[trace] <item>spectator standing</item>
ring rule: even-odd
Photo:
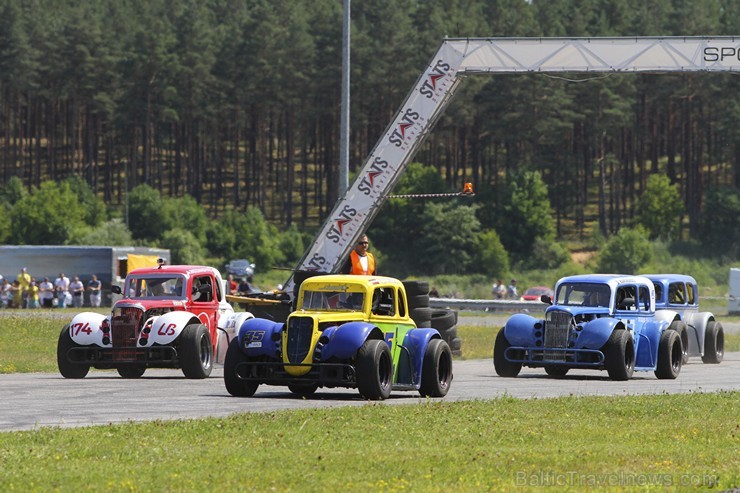
[[[362,234],[355,248],[351,253],[349,259],[341,272],[348,274],[361,275],[376,275],[376,262],[373,254],[368,251],[368,247],[369,243],[367,235]]]
[[[80,280],[78,276],[75,276],[73,282],[69,286],[69,291],[71,292],[73,300],[73,305],[75,308],[79,308],[83,306],[84,302],[84,293],[85,289],[84,285]]]
[[[40,307],[39,300],[40,299],[39,292],[39,287],[34,278],[31,282],[26,292],[26,308],[32,309],[36,309]]]
[[[66,302],[66,297],[69,291],[69,286],[70,282],[63,272],[60,272],[59,276],[54,283],[57,300],[57,308],[65,308]]]
[[[26,267],[23,267],[17,276],[17,280],[19,284],[19,288],[21,292],[20,297],[21,297],[22,307],[25,308],[26,306],[26,298],[28,289],[32,280],[30,275],[29,275]]]
[[[19,282],[20,281],[16,280],[12,282],[11,291],[12,308],[22,308],[22,303],[23,301],[22,297],[22,293]]]
[[[228,275],[228,293],[226,294],[233,294],[237,293],[238,289],[238,284],[234,278],[232,274]]]
[[[43,281],[39,285],[39,298],[41,307],[46,308],[53,308],[54,289],[54,285],[50,282],[48,277],[45,277]]]
[[[493,292],[494,290],[494,297],[497,299],[504,299],[507,293],[507,289],[504,283],[503,284],[503,280],[499,279],[494,285]]]
[[[101,293],[102,283],[97,278],[95,274],[93,274],[91,280],[87,284],[87,289],[89,292],[90,305],[93,307],[100,307],[101,303]]]
[[[507,289],[508,291],[508,298],[511,299],[517,299],[518,297],[517,289],[516,285],[517,281],[514,279],[512,279]]]
[[[3,278],[0,287],[0,303],[2,304],[2,308],[8,308],[10,299],[12,298],[12,290],[11,292],[12,287],[10,283],[7,279]]]
[[[253,285],[253,276],[249,276],[244,279],[239,283],[238,288],[238,295],[243,296],[247,296],[261,291]]]

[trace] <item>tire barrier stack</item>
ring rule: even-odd
[[[429,283],[426,281],[404,281],[403,283],[408,298],[409,314],[418,327],[431,327],[437,329],[444,340],[448,343],[453,354],[459,356],[462,354],[461,348],[462,344],[462,340],[457,333],[457,323],[458,315],[457,311],[446,309],[432,309],[429,304]]]

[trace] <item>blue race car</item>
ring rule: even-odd
[[[542,301],[551,304],[546,310],[544,320],[525,314],[514,314],[499,332],[495,340],[493,362],[497,374],[504,377],[516,377],[523,366],[543,367],[548,375],[562,378],[572,368],[606,370],[612,380],[629,380],[635,371],[653,371],[659,379],[675,379],[681,371],[683,350],[679,331],[670,329],[671,323],[655,317],[655,291],[653,283],[647,277],[635,276],[595,274],[566,277],[559,280],[555,287],[555,300],[543,295]]]

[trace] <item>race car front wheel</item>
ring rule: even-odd
[[[207,378],[211,373],[213,366],[213,349],[209,332],[205,325],[201,324],[191,324],[186,326],[180,336],[180,341],[178,347],[178,351],[182,371],[186,378],[193,379],[200,379]]]
[[[439,338],[430,340],[424,355],[422,372],[421,385],[419,391],[422,396],[433,397],[444,397],[448,392],[452,378],[452,354],[448,344]]]
[[[359,393],[367,399],[372,400],[383,400],[389,397],[391,392],[392,378],[392,361],[390,349],[384,340],[372,339],[368,339],[361,347],[358,352],[356,364],[356,376]]]
[[[72,339],[69,333],[69,324],[62,329],[59,337],[57,351],[57,360],[59,371],[64,378],[77,379],[84,378],[89,372],[90,366],[88,365],[74,363],[69,360],[67,353],[71,349],[79,346]]]
[[[239,364],[247,361],[247,358],[239,346],[238,338],[234,338],[229,345],[226,355],[224,365],[224,381],[226,389],[232,396],[239,397],[251,397],[256,391],[259,385],[259,382],[248,381],[240,379],[237,374],[236,368]]]

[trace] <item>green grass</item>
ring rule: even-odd
[[[740,485],[737,457],[740,452],[737,424],[740,396],[736,391],[719,393],[612,397],[575,397],[523,400],[506,397],[487,402],[430,402],[419,405],[382,405],[233,415],[228,418],[112,425],[72,429],[43,428],[26,432],[0,433],[0,491],[472,491],[538,490],[537,486],[555,486],[554,491],[598,489],[641,490],[725,490]]]
[[[0,373],[57,372],[56,353],[57,340],[61,329],[69,322],[76,312],[73,308],[65,311],[41,312],[30,312],[19,310],[12,312],[5,312],[0,319]],[[463,339],[462,359],[491,359],[494,341],[499,327],[495,326],[458,326],[458,335]],[[731,333],[725,332],[726,352],[740,351],[740,333]]]

